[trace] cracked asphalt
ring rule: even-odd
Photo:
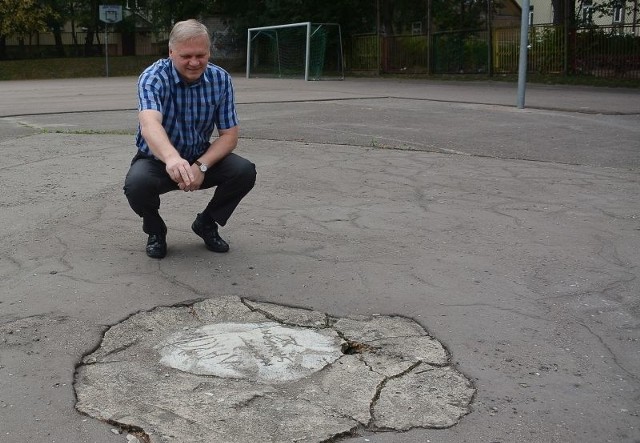
[[[447,429],[415,427],[399,433],[360,429],[332,438],[336,442],[640,442],[640,298],[640,203],[640,90],[528,85],[525,110],[515,109],[516,85],[492,82],[438,82],[414,80],[348,79],[343,82],[312,82],[235,78],[242,137],[238,152],[257,163],[258,183],[221,233],[231,242],[231,253],[222,256],[209,253],[188,228],[207,198],[202,193],[166,195],[162,210],[169,227],[169,254],[162,262],[147,259],[139,220],[128,207],[120,188],[134,150],[135,78],[0,82],[0,139],[2,190],[0,206],[0,442],[123,442],[128,434],[113,432],[115,427],[76,410],[75,376],[82,359],[97,350],[108,328],[161,306],[176,307],[233,297],[321,312],[333,317],[387,315],[411,318],[446,348],[450,366],[470,380],[476,391],[468,414]]]

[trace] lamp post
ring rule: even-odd
[[[520,44],[518,86],[518,91],[517,106],[520,110],[524,108],[526,83],[527,67],[528,40],[529,28],[529,14],[530,0],[523,0],[522,3],[521,26]]]

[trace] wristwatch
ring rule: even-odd
[[[203,173],[206,173],[207,169],[208,171],[208,167],[206,164],[199,162],[201,161],[195,160],[195,162],[194,162],[199,168]]]

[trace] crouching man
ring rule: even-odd
[[[218,227],[224,226],[239,203],[254,186],[256,177],[255,165],[232,152],[237,146],[239,129],[234,99],[234,92],[230,76],[226,71],[210,62],[210,38],[207,28],[196,20],[186,20],[175,24],[169,38],[169,57],[158,61],[144,71],[138,80],[139,126],[136,141],[138,151],[133,159],[124,183],[124,192],[132,209],[142,218],[143,230],[148,236],[145,254],[159,260],[167,254],[167,228],[159,213],[160,195],[173,190],[188,192],[216,187],[211,200],[193,221],[192,230],[203,239],[207,248],[216,252],[227,252],[230,246],[219,236]],[[217,137],[211,142],[213,131],[217,129]]]

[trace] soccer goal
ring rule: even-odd
[[[304,78],[306,80],[315,80],[344,79],[344,69],[341,30],[339,24],[332,24],[303,22],[291,24],[253,28],[248,29],[247,40],[247,54],[246,77]]]

